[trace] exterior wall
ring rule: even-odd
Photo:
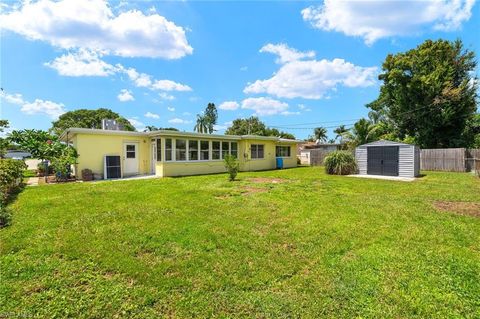
[[[94,173],[96,178],[103,178],[104,168],[104,155],[117,155],[121,157],[122,165],[122,173],[123,175],[124,159],[124,142],[134,142],[138,143],[138,168],[139,174],[148,174],[150,170],[150,144],[148,138],[135,136],[81,134],[77,134],[72,140],[74,146],[79,154],[78,163],[76,167],[77,178],[81,178],[81,171],[84,169],[90,169]]]
[[[360,146],[356,148],[355,153],[355,157],[357,164],[358,169],[358,173],[362,175],[366,175],[367,173],[367,148],[364,146]]]
[[[404,145],[406,146],[401,145],[400,147],[399,145],[399,176],[402,177],[413,177],[415,176],[414,169],[415,164],[414,151],[415,147],[411,145]]]
[[[300,160],[300,163],[303,165],[310,165],[310,151],[301,151],[299,156]]]

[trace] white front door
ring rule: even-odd
[[[139,173],[139,169],[138,150],[139,144],[137,143],[125,143],[124,146],[124,175],[134,175]]]
[[[157,155],[156,146],[156,142],[152,142],[151,145],[151,174],[155,174],[156,173],[155,168],[156,170]]]

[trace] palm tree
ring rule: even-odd
[[[353,128],[348,132],[344,135],[348,140],[349,146],[353,148],[360,145],[375,141],[378,137],[378,127],[372,121],[362,118],[354,124]]]
[[[208,133],[208,122],[209,122],[207,117],[199,114],[197,114],[197,119],[195,127],[194,126],[194,131],[198,132],[199,133]]]
[[[344,137],[348,130],[345,126],[346,125],[340,125],[333,131],[336,135],[335,140],[338,139],[340,140],[340,144],[343,144]]]
[[[315,139],[319,141],[320,142],[325,142],[327,139],[327,132],[326,128],[322,127],[318,127],[314,129],[314,135]]]

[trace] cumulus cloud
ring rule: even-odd
[[[35,115],[37,114],[42,115],[46,115],[52,119],[57,119],[61,114],[65,113],[65,108],[64,104],[54,102],[47,100],[37,99],[33,102],[29,102],[25,100],[21,94],[10,94],[3,92],[0,94],[0,98],[5,100],[8,103],[21,106],[20,111],[26,114],[31,115]]]
[[[0,15],[0,25],[2,29],[13,31],[29,39],[48,42],[53,46],[65,49],[83,48],[95,51],[101,51],[108,54],[126,57],[148,57],[170,59],[178,59],[194,52],[186,38],[184,29],[162,16],[152,12],[146,15],[138,10],[131,10],[115,15],[106,0],[84,0],[80,1],[64,0],[57,1],[47,0],[43,0],[35,2],[26,1],[22,4]]]
[[[176,124],[188,124],[193,122],[190,120],[186,120],[179,118],[175,118],[168,120],[169,123]]]
[[[269,43],[261,48],[260,52],[264,53],[266,52],[274,54],[278,56],[276,63],[281,64],[306,58],[315,58],[315,52],[313,51],[301,52],[293,48],[291,48],[286,44],[280,43],[282,44],[273,44]]]
[[[314,27],[322,30],[341,32],[349,36],[355,36],[363,38],[366,44],[370,45],[379,39],[394,36],[403,36],[421,32],[428,29],[448,31],[458,29],[462,23],[471,18],[471,10],[476,0],[449,0],[427,1],[347,1],[325,0],[322,6],[311,6],[300,11],[304,20],[310,23]]]
[[[76,52],[70,52],[54,59],[53,61],[45,63],[45,65],[57,71],[60,75],[77,77],[82,76],[108,76],[113,74],[116,72],[116,68],[100,59],[100,54],[85,49],[81,49]]]
[[[171,112],[174,112],[175,110],[175,108],[173,107],[167,107],[167,110]]]
[[[251,94],[267,93],[282,98],[294,98],[317,99],[326,98],[328,91],[336,89],[337,86],[342,85],[346,87],[366,87],[376,84],[377,67],[364,67],[358,66],[339,58],[331,60],[290,60],[281,65],[279,70],[270,78],[265,80],[258,80],[250,84],[244,89],[244,93]],[[285,60],[280,57],[281,62]]]
[[[137,131],[141,131],[145,130],[145,124],[137,119],[135,118],[128,118],[127,120],[134,126]]]
[[[219,105],[219,109],[226,110],[236,110],[241,106],[235,101],[225,101]]]
[[[21,110],[23,113],[31,115],[38,114],[48,115],[51,119],[56,119],[65,112],[65,107],[63,104],[59,104],[51,101],[38,99],[35,99],[35,101],[31,103],[27,103],[22,105]]]
[[[187,85],[180,84],[170,80],[156,80],[152,85],[152,89],[160,90],[165,91],[191,91],[192,89]]]
[[[130,101],[134,101],[135,100],[133,95],[131,91],[126,89],[122,89],[120,93],[119,93],[117,97],[119,101],[124,102]]]
[[[259,116],[264,116],[280,114],[288,110],[288,104],[268,97],[260,97],[256,98],[248,98],[242,101],[241,109],[247,109],[255,111],[255,114]]]
[[[155,119],[159,119],[160,117],[159,115],[151,112],[148,112],[144,114],[145,117]]]
[[[152,76],[148,74],[139,72],[134,68],[126,68],[119,64],[117,64],[117,70],[127,75],[129,79],[133,82],[135,86],[147,88],[151,90],[164,91],[178,91],[183,92],[188,91],[192,91],[191,87],[171,80],[158,80],[152,79]],[[166,99],[173,99],[166,95],[165,95]]]
[[[158,95],[160,99],[165,100],[170,100],[170,101],[175,99],[176,98],[172,95],[168,94],[164,92],[160,92]]]

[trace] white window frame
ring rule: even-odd
[[[265,158],[265,144],[251,144],[250,147],[250,158],[253,160],[264,160]],[[258,146],[262,146],[263,148],[263,157],[253,157],[253,152],[252,147],[255,146],[256,146],[256,156],[258,156]]]
[[[287,145],[276,145],[275,151],[275,155],[276,157],[287,158],[291,158],[292,156],[291,157],[292,153],[291,146]],[[277,156],[277,147],[285,147],[291,149],[289,150],[290,156],[286,155],[288,156]]]

